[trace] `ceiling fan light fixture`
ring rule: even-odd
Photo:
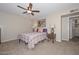
[[[27,10],[27,13],[32,13],[32,11]]]
[[[23,12],[23,14],[27,13],[33,15],[34,17],[34,12],[41,12],[38,10],[32,10],[32,3],[29,3],[28,7],[26,8],[22,7],[18,5],[16,6],[27,11]]]

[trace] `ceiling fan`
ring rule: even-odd
[[[34,12],[39,13],[41,11],[37,10],[32,10],[32,5],[33,7],[32,3],[29,3],[29,6],[26,8],[22,7],[18,5],[16,6],[18,7],[25,10],[25,12],[23,12],[23,14],[28,13],[34,16]]]

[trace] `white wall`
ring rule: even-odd
[[[17,35],[24,32],[31,32],[32,31],[32,27],[31,20],[29,17],[24,17],[16,15],[8,14],[9,13],[4,13],[0,12],[0,20],[1,34],[1,41],[3,42],[12,40],[16,40],[17,39]]]

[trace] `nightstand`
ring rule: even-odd
[[[50,32],[52,33],[47,33],[47,35],[48,39],[52,40],[52,43],[54,43],[56,36],[57,35],[53,33],[55,32]]]

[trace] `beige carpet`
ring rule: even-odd
[[[14,41],[12,41],[4,43],[3,42],[0,46],[0,54],[3,55],[75,55],[79,54],[79,42],[72,42],[74,41],[66,42],[56,42],[53,44],[50,40],[49,42],[47,41],[46,40],[41,42],[37,44],[35,48],[30,50],[26,47],[28,46],[26,45],[22,42],[19,44],[18,40]]]

